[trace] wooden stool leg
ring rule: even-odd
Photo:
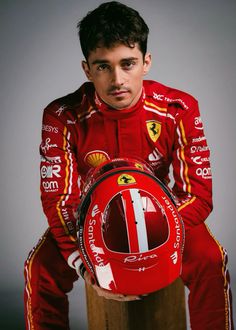
[[[185,298],[184,287],[181,280],[179,279],[167,287],[151,294],[139,301],[127,302],[120,302],[109,300],[99,297],[93,288],[89,286],[86,286],[86,291],[87,307],[89,330],[154,330],[186,330]]]

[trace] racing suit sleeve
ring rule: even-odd
[[[44,110],[42,128],[42,141],[40,146],[41,162],[40,168],[41,176],[41,197],[43,209],[48,221],[50,229],[61,253],[70,266],[74,268],[78,271],[80,264],[80,259],[77,245],[76,230],[77,210],[80,200],[79,175],[77,169],[77,164],[75,154],[75,145],[73,133],[68,129],[67,120],[63,113],[63,106],[59,106],[55,104],[51,104]]]
[[[179,203],[178,205],[178,209],[183,219],[186,230],[205,221],[212,209],[212,182],[210,162],[209,160],[210,154],[209,147],[208,147],[200,115],[197,101],[194,98],[191,103],[191,108],[182,111],[177,118],[177,125],[175,133],[175,142],[172,166],[173,164],[173,173],[175,181],[173,192],[177,195]]]

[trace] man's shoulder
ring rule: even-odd
[[[159,82],[151,80],[145,80],[144,82],[144,86],[146,95],[146,99],[152,102],[158,103],[162,105],[163,106],[176,105],[176,107],[180,107],[184,110],[188,110],[190,107],[198,101],[190,94],[181,90],[168,86],[165,85]]]
[[[61,116],[63,113],[67,112],[75,112],[77,113],[81,111],[85,111],[90,105],[91,102],[94,98],[94,87],[92,83],[87,82],[83,84],[78,88],[78,89],[73,92],[66,95],[58,98],[54,100],[47,105],[45,109],[46,112],[53,112],[57,114],[57,116]]]

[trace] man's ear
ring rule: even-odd
[[[151,55],[150,53],[146,53],[145,58],[144,56],[144,61],[143,74],[146,75],[149,71],[151,67],[151,64],[152,60]]]
[[[82,61],[82,68],[88,80],[92,81],[92,78],[90,73],[90,69],[88,63],[86,61]]]

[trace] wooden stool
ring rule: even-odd
[[[86,289],[87,309],[89,330],[173,330],[186,330],[185,298],[184,287],[181,280],[178,279],[169,286],[154,293],[150,294],[139,301],[125,302],[119,302],[111,300],[107,300],[98,296],[94,289],[86,284]]]

